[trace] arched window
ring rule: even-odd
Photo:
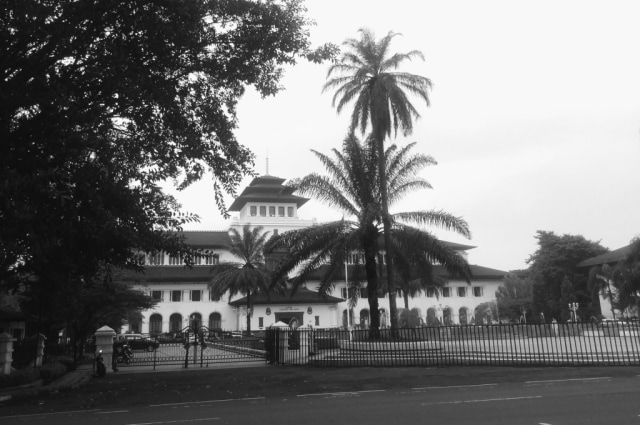
[[[217,329],[221,329],[221,314],[216,312],[210,314],[209,319],[209,329],[212,330]]]
[[[202,317],[200,313],[192,313],[189,317],[189,319],[190,325],[192,329],[199,329],[202,325]]]
[[[155,313],[150,316],[150,324],[149,333],[152,335],[157,335],[162,333],[162,315]]]
[[[349,324],[353,325],[354,324],[353,319],[353,310],[349,310],[345,309],[344,311],[343,309],[342,319],[343,327],[346,328],[350,325]],[[347,314],[348,310],[350,316],[348,320],[347,315]]]
[[[469,311],[468,308],[464,307],[461,307],[459,311],[459,321],[460,325],[467,325],[469,324],[468,311]]]
[[[368,309],[362,309],[360,312],[360,325],[362,329],[367,329],[369,328],[370,320],[370,314]]]
[[[439,324],[439,319],[438,321],[437,315],[436,308],[432,307],[427,309],[427,325],[430,326],[434,326]]]
[[[178,332],[182,331],[183,326],[182,323],[182,317],[179,313],[175,313],[170,316],[170,332]]]

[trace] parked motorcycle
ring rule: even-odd
[[[133,356],[133,352],[128,344],[121,344],[115,346],[114,353],[114,358],[116,363],[124,363],[128,364]]]
[[[97,377],[101,378],[105,376],[106,372],[106,368],[102,354],[102,350],[100,350],[95,359],[96,365],[96,371]]]

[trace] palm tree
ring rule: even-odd
[[[238,294],[246,294],[247,300],[247,334],[249,335],[251,331],[252,294],[259,292],[267,293],[273,281],[271,273],[266,266],[263,253],[268,233],[263,231],[263,227],[259,226],[252,229],[248,224],[243,226],[242,235],[235,227],[229,230],[231,243],[226,247],[230,253],[242,261],[236,262],[223,262],[211,268],[212,277],[209,284],[213,299],[218,301],[228,292],[229,299]],[[272,285],[277,289],[282,289],[282,284],[280,280],[277,285]]]
[[[391,248],[391,219],[389,215],[389,205],[386,170],[384,156],[384,141],[387,136],[396,135],[399,128],[406,135],[411,134],[413,127],[413,120],[419,118],[420,114],[407,97],[407,92],[419,97],[429,106],[428,92],[431,88],[431,81],[424,77],[408,73],[394,71],[404,62],[417,57],[424,60],[422,53],[416,50],[405,53],[390,54],[390,42],[398,33],[390,32],[377,42],[372,31],[360,28],[360,39],[348,39],[344,43],[348,48],[339,61],[330,67],[327,76],[328,80],[323,87],[323,92],[332,89],[336,89],[332,102],[339,113],[348,104],[355,100],[355,104],[351,116],[351,132],[359,127],[363,135],[370,122],[372,130],[372,141],[376,147],[379,177],[382,182],[380,190],[385,251],[389,252]],[[387,274],[389,278],[389,288],[391,323],[392,330],[397,328],[397,320],[392,261],[387,261]],[[341,75],[332,77],[336,73]]]
[[[284,233],[274,238],[267,244],[266,252],[282,249],[288,253],[280,264],[275,276],[284,276],[296,269],[297,275],[291,280],[293,290],[320,272],[319,292],[326,295],[333,290],[350,253],[363,253],[362,257],[355,255],[349,284],[358,287],[366,280],[370,313],[370,338],[378,339],[380,320],[378,307],[379,277],[377,266],[382,262],[378,242],[381,231],[382,215],[378,202],[380,189],[377,164],[371,161],[371,143],[362,144],[352,133],[343,143],[343,152],[333,149],[335,159],[313,150],[330,175],[325,176],[314,173],[292,183],[299,193],[312,196],[332,207],[337,207],[355,220],[340,220]],[[469,277],[469,267],[463,257],[426,231],[401,224],[402,221],[425,225],[434,225],[469,236],[468,224],[462,219],[441,211],[419,211],[394,214],[390,217],[393,224],[388,259],[392,258],[404,270],[401,276],[437,285],[432,273],[432,264],[436,262],[445,265],[451,273]],[[400,150],[393,144],[385,152],[386,171],[389,177],[389,199],[395,203],[415,189],[432,187],[425,180],[415,177],[417,171],[436,162],[429,156],[410,153],[415,144],[410,144]]]

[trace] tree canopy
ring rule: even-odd
[[[549,231],[538,231],[536,237],[538,241],[538,247],[528,260],[530,273],[534,284],[532,289],[534,315],[544,314],[546,320],[567,320],[570,316],[568,306],[568,302],[577,302],[580,307],[578,314],[587,318],[595,314],[598,309],[588,287],[588,271],[577,266],[581,262],[609,251],[597,242],[587,240],[583,236],[566,234],[561,236]]]
[[[0,220],[1,272],[16,271],[16,265],[28,269],[35,259],[51,254],[52,246],[60,256],[81,250],[94,259],[127,266],[137,265],[130,247],[152,250],[167,242],[161,231],[177,228],[186,221],[175,214],[179,206],[157,186],[165,179],[177,179],[181,189],[210,172],[213,176],[213,193],[223,214],[222,192],[232,193],[243,176],[251,172],[253,154],[236,140],[233,131],[237,127],[236,104],[249,84],[265,96],[277,93],[284,66],[304,56],[318,61],[331,51],[331,45],[312,52],[308,40],[308,20],[300,0],[242,1],[109,1],[79,2],[75,1],[7,0],[0,16],[0,96],[2,100],[0,115]]]
[[[319,61],[335,53],[336,47],[328,44],[312,51],[308,37],[309,20],[301,0],[231,1],[186,0],[77,1],[73,0],[6,0],[0,12],[0,200],[0,284],[10,282],[57,284],[73,278],[82,281],[110,266],[133,268],[142,267],[137,250],[177,252],[187,250],[173,231],[196,216],[179,213],[179,204],[160,189],[160,182],[174,179],[180,189],[210,173],[213,177],[212,189],[221,213],[226,214],[223,193],[233,194],[242,177],[252,172],[253,154],[235,138],[237,103],[248,85],[256,88],[264,97],[279,92],[283,68],[301,59]],[[46,280],[53,270],[60,279]]]
[[[329,205],[337,207],[353,218],[286,232],[270,240],[266,247],[267,253],[282,248],[287,252],[279,264],[278,277],[293,271],[297,273],[292,282],[294,288],[311,278],[320,278],[319,292],[325,294],[332,290],[339,279],[344,279],[342,272],[348,255],[354,254],[349,275],[349,288],[359,288],[366,282],[370,314],[370,338],[379,337],[379,324],[378,295],[389,291],[388,277],[382,269],[384,261],[380,251],[379,240],[382,230],[382,212],[378,203],[380,188],[377,163],[370,159],[376,155],[371,143],[362,143],[352,134],[345,139],[342,151],[333,149],[333,157],[313,151],[325,167],[328,175],[313,173],[290,183],[300,194],[312,196]],[[391,258],[398,269],[394,275],[404,289],[436,287],[444,283],[434,277],[433,264],[441,264],[453,275],[470,276],[469,266],[463,257],[427,231],[409,226],[403,223],[435,226],[470,237],[467,221],[446,212],[432,210],[425,211],[401,212],[391,215],[392,228],[390,249],[386,253],[387,262]],[[384,155],[388,178],[389,198],[394,204],[415,190],[432,187],[426,180],[416,177],[416,173],[424,167],[436,163],[431,156],[411,153],[414,143],[401,148],[391,144]]]
[[[354,131],[359,127],[363,136],[370,122],[372,136],[367,141],[375,147],[380,185],[380,201],[384,231],[384,247],[386,252],[391,252],[391,219],[389,215],[389,204],[384,154],[384,140],[399,129],[406,135],[412,132],[414,119],[421,117],[407,95],[409,93],[422,99],[429,105],[428,93],[431,88],[431,81],[424,77],[404,72],[396,71],[401,64],[416,57],[424,59],[422,53],[416,50],[405,53],[391,54],[390,45],[393,38],[399,34],[390,31],[384,38],[377,40],[373,31],[366,29],[359,29],[360,39],[348,39],[343,43],[348,49],[341,56],[338,62],[332,65],[329,69],[323,91],[334,89],[333,103],[339,113],[347,104],[354,103],[351,119],[350,131]],[[393,333],[398,326],[397,319],[392,260],[390,257],[386,264],[389,289],[389,303],[391,315],[391,326]]]

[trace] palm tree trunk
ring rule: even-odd
[[[251,313],[252,309],[251,296],[251,292],[249,289],[247,296],[247,336],[251,336]]]
[[[377,149],[379,178],[380,178],[380,185],[382,213],[382,217],[384,232],[384,245],[386,262],[388,297],[389,295],[389,309],[391,332],[392,338],[396,338],[398,326],[395,283],[394,285],[391,249],[391,226],[389,214],[388,201],[387,179],[386,172],[384,150],[384,133],[380,131],[379,125],[374,132],[375,141]]]
[[[378,276],[376,264],[376,260],[378,255],[377,232],[372,223],[363,236],[362,243],[365,253],[365,270],[367,282],[367,297],[370,310],[369,340],[380,340],[380,315],[378,299]]]

